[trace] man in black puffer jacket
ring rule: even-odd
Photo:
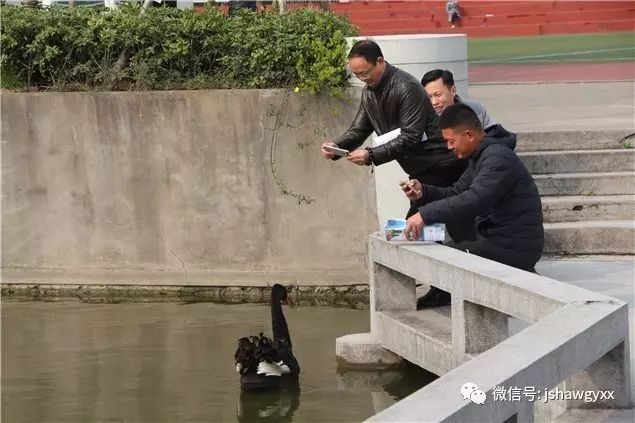
[[[450,187],[440,187],[429,185],[421,185],[417,180],[411,180],[402,187],[409,199],[417,203],[418,212],[409,218],[405,234],[417,239],[424,224],[444,223],[454,240],[447,245],[492,260],[528,271],[534,271],[534,267],[541,256],[544,244],[543,218],[541,200],[533,178],[513,150],[515,146],[515,137],[487,137],[475,112],[466,104],[455,104],[447,108],[440,117],[440,128],[449,148],[460,158],[469,158],[468,166],[457,182]],[[449,293],[442,298],[420,298],[418,309],[430,305],[443,305],[449,303]],[[454,236],[456,226],[461,228],[461,238]]]
[[[337,160],[336,156],[325,149],[326,146],[337,147],[351,151],[347,157],[348,161],[360,165],[380,165],[396,159],[410,179],[416,179],[423,183],[441,186],[448,186],[455,182],[464,171],[466,163],[447,150],[438,127],[438,118],[430,101],[415,77],[385,61],[381,49],[375,42],[368,40],[360,40],[353,45],[348,56],[349,67],[355,76],[366,84],[361,95],[361,102],[356,117],[348,129],[336,141],[322,144],[322,156],[327,159]],[[399,128],[402,132],[394,139],[378,146],[359,149],[368,136],[374,131],[379,135],[385,134]],[[416,213],[416,207],[412,207],[406,216]]]

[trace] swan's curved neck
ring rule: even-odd
[[[291,348],[291,340],[286,320],[280,302],[272,299],[271,304],[272,329],[274,340],[284,340]]]

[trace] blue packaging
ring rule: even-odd
[[[384,229],[385,236],[388,241],[407,241],[403,233],[407,225],[407,221],[404,219],[387,219]],[[427,241],[431,242],[440,241],[445,241],[445,225],[441,224],[433,224],[431,225],[424,225],[423,229],[419,237],[418,241]]]

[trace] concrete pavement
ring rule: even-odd
[[[631,369],[635,369],[635,338],[633,330],[635,322],[635,259],[615,257],[613,262],[606,259],[590,258],[585,258],[561,260],[557,259],[545,259],[535,267],[540,274],[586,289],[604,294],[629,303],[629,322],[631,334],[630,341],[630,354]],[[591,412],[587,410],[574,410],[566,413],[556,421],[560,422],[609,422],[613,423],[622,422],[631,422],[635,420],[635,410],[595,410]],[[635,379],[631,378],[631,391],[635,396]]]
[[[621,82],[559,83],[541,84],[537,83],[486,85],[469,85],[469,97],[484,104],[493,118],[504,125],[508,130],[519,132],[561,130],[618,129],[635,128],[635,81]]]

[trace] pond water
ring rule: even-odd
[[[200,422],[291,422],[348,422],[364,420],[430,382],[434,376],[414,366],[384,372],[338,371],[335,356],[335,339],[341,335],[369,331],[369,315],[367,310],[308,306],[285,309],[296,356],[301,366],[300,391],[265,393],[241,393],[233,359],[238,337],[260,333],[271,334],[269,305],[251,304],[229,305],[206,303],[179,304],[167,303],[88,304],[76,302],[3,302],[2,307],[2,421],[59,422],[90,421],[167,422],[181,421]]]

